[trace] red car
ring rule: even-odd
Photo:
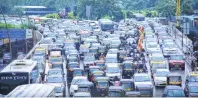
[[[183,70],[185,70],[185,59],[184,55],[180,54],[179,55],[177,54],[173,54],[175,55],[170,55],[168,62],[169,62],[169,68],[170,70],[174,68],[180,69],[181,68]]]

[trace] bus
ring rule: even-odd
[[[5,96],[6,98],[9,97],[55,97],[55,90],[56,90],[55,86],[46,84],[24,84],[26,85],[22,85],[18,86],[7,95]]]
[[[100,26],[102,31],[113,31],[114,27],[114,22],[108,19],[101,19],[99,20],[99,24]]]
[[[27,84],[37,83],[41,82],[41,79],[38,68],[37,61],[30,60],[26,59],[22,60],[15,60],[13,61],[3,69],[2,70],[0,73],[0,94],[6,95],[15,88],[20,85]]]
[[[136,20],[139,21],[144,21],[145,20],[145,16],[141,14],[137,13],[138,14],[134,14]]]

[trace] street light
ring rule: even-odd
[[[9,49],[11,57],[12,57],[12,50],[11,41],[10,37],[11,39],[10,34],[8,31],[7,23],[2,9],[1,7],[0,10],[3,16],[3,18],[5,22],[7,32],[9,43],[9,48],[11,49]]]

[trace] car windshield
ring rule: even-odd
[[[198,76],[190,76],[188,80],[190,81],[188,82],[198,82]]]
[[[96,63],[96,66],[100,66],[101,67],[105,66],[105,64],[98,63],[97,65]]]
[[[163,61],[165,59],[162,57],[151,57],[151,60],[156,61]]]
[[[132,86],[132,84],[130,83],[121,83],[121,85],[124,89],[131,90]]]
[[[98,82],[98,86],[101,87],[108,87],[108,82]]]
[[[124,66],[125,69],[132,69],[132,64],[129,63],[125,63]]]
[[[171,72],[165,71],[157,71],[156,74],[157,77],[164,77],[169,76],[167,75]]]
[[[82,70],[74,70],[73,73],[78,76],[82,76]]]
[[[171,60],[184,60],[184,57],[181,55],[173,55],[168,58]]]
[[[89,62],[95,61],[95,58],[92,56],[88,56],[90,57],[86,57],[85,56],[84,61]]]
[[[135,76],[135,82],[146,82],[150,81],[150,78],[147,76]]]
[[[59,83],[63,82],[63,78],[59,77],[48,77],[47,80],[48,83]]]
[[[120,44],[120,41],[118,40],[114,40],[113,39],[112,44]]]
[[[169,43],[165,44],[165,47],[175,48],[177,46],[173,43]]]
[[[169,90],[168,89],[167,96],[168,97],[185,97],[184,91],[179,89],[171,90],[173,89]]]
[[[85,83],[90,82],[86,79],[73,79],[71,83],[71,85],[77,85],[81,83]]]
[[[110,91],[109,94],[110,97],[121,97],[121,93],[118,91]]]
[[[190,90],[190,93],[198,93],[198,86],[191,86],[189,90]]]
[[[119,73],[119,68],[115,67],[109,67],[111,68],[107,68],[107,72],[110,73]]]
[[[117,59],[115,58],[107,58],[104,60],[108,63],[117,63]]]
[[[49,71],[48,72],[48,76],[55,75],[61,75],[63,73],[59,70],[51,70]]]
[[[182,79],[181,78],[180,76],[170,76],[169,79],[169,81],[174,82],[178,82]]]
[[[156,48],[158,45],[159,44],[148,44],[148,48]]]
[[[50,60],[50,62],[62,62],[62,58],[56,57],[52,57],[48,60]]]

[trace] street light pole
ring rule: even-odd
[[[2,8],[0,8],[1,14],[2,12],[3,17],[6,27],[8,37],[9,43],[9,47],[10,49],[9,50],[12,58],[12,49],[11,40],[10,33],[8,31],[7,23],[3,12]]]

